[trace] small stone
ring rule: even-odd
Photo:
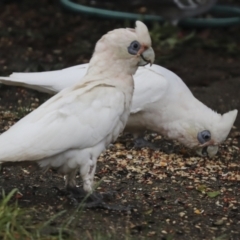
[[[17,192],[15,196],[16,199],[19,199],[23,197],[23,194],[19,192]]]
[[[185,215],[185,213],[184,212],[180,212],[179,215],[180,217],[184,217]]]
[[[106,180],[108,179],[102,181],[105,181],[103,182],[109,183],[112,181],[110,180]]]
[[[152,231],[148,233],[147,236],[150,237],[156,235],[156,232],[154,231]]]
[[[220,219],[214,222],[213,223],[214,226],[220,226],[224,224],[224,220],[222,219]]]
[[[196,214],[201,214],[202,213],[199,209],[195,209],[194,212]]]

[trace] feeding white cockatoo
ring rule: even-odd
[[[134,77],[135,87],[130,116],[126,126],[126,130],[135,134],[135,136],[143,134],[145,130],[148,130],[159,133],[171,139],[177,140],[181,143],[190,148],[196,149],[198,154],[211,157],[217,153],[218,149],[218,145],[226,139],[232,127],[237,115],[237,110],[231,111],[222,115],[215,112],[195,98],[183,81],[175,74],[167,69],[157,65],[150,66],[139,67]],[[21,86],[31,88],[36,90],[53,94],[65,88],[74,84],[84,76],[88,68],[88,64],[84,64],[56,71],[36,73],[14,73],[7,77],[0,77],[0,83]]]
[[[78,169],[83,180],[83,187],[86,192],[91,193],[96,164],[98,156],[102,153],[111,142],[115,140],[125,127],[127,120],[129,116],[134,86],[133,75],[139,66],[154,62],[154,52],[151,46],[151,40],[146,26],[141,22],[137,20],[135,29],[117,29],[110,32],[103,36],[96,44],[94,53],[90,61],[87,72],[84,73],[84,77],[80,76],[71,86],[61,91],[14,125],[0,136],[0,164],[8,163],[23,162],[36,163],[42,168],[46,169],[51,168],[55,168],[66,176],[66,185],[68,189],[76,189],[75,175]],[[68,82],[71,76],[66,76],[65,82]]]

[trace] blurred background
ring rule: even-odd
[[[43,0],[39,1],[25,0],[1,0],[0,5],[0,74],[4,76],[13,72],[45,71],[59,69],[88,62],[91,57],[95,43],[106,32],[115,28],[124,27],[134,27],[134,21],[98,18],[74,13],[63,8],[59,0]],[[170,21],[162,23],[153,20],[147,22],[151,34],[156,55],[155,63],[170,69],[179,75],[193,91],[194,95],[210,107],[222,113],[235,108],[240,109],[240,29],[240,25],[215,28],[204,28],[184,27],[180,22],[179,27],[171,16],[164,14],[170,9],[163,4],[159,12]],[[115,1],[115,5],[111,5],[112,1],[108,0],[108,7],[115,10],[130,11],[137,13],[159,13],[153,0],[147,1],[140,0],[141,5],[133,6],[128,5],[138,1]],[[0,85],[0,101],[13,106],[20,104],[18,97],[13,94],[17,89]],[[36,96],[42,101],[48,97],[33,91],[26,91],[23,101]],[[229,6],[236,6],[240,8],[239,0],[219,0],[216,4],[225,4]],[[105,4],[103,0],[93,1],[73,0],[73,2],[92,5],[96,4]],[[213,17],[209,12],[200,17],[209,19]],[[239,116],[235,125],[240,128]],[[152,3],[148,6],[146,2]]]

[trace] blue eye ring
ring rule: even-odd
[[[202,130],[204,131],[199,132],[197,136],[198,141],[202,144],[206,143],[207,142],[211,139],[211,135],[210,131],[206,130]]]
[[[136,40],[132,42],[128,48],[128,53],[130,53],[132,55],[136,55],[140,49],[141,48],[141,44],[137,41]]]

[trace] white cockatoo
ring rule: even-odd
[[[218,151],[218,145],[226,139],[232,127],[237,115],[237,110],[231,111],[222,115],[215,112],[195,98],[183,81],[175,74],[167,69],[157,65],[149,66],[139,67],[134,77],[135,88],[133,98],[130,116],[126,126],[126,131],[132,132],[136,136],[143,134],[145,130],[148,130],[159,133],[171,139],[177,140],[186,146],[195,149],[199,155],[207,155],[210,157],[214,156]],[[36,73],[14,73],[7,77],[0,77],[0,83],[11,85],[16,85],[31,88],[36,90],[53,94],[79,81],[86,74],[89,64],[83,64],[77,66],[55,71]]]
[[[92,191],[93,180],[98,156],[102,153],[111,142],[115,141],[124,128],[129,116],[134,86],[133,75],[139,66],[145,65],[154,61],[154,52],[151,46],[151,40],[146,26],[141,22],[137,20],[135,29],[117,29],[110,32],[103,36],[96,44],[94,53],[88,66],[88,70],[82,76],[81,72],[77,80],[69,87],[61,91],[14,125],[7,131],[0,135],[0,164],[9,163],[22,162],[36,163],[43,169],[54,168],[66,176],[66,185],[68,189],[76,189],[75,175],[78,170],[83,180],[83,187],[86,192],[91,193]],[[65,82],[69,82],[70,75],[65,75]]]

